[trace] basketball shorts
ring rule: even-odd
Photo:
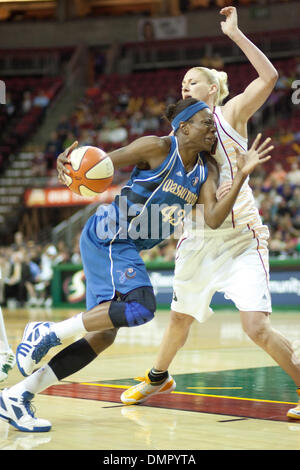
[[[95,229],[96,219],[96,215],[93,215],[86,223],[81,235],[80,242],[80,248],[82,260],[86,281],[86,308],[89,310],[102,302],[112,300],[119,294],[125,294],[136,288],[146,286],[152,287],[151,282],[144,263],[138,252],[134,243],[130,240],[102,240],[97,237]]]
[[[189,236],[183,236],[177,245],[173,291],[173,299],[171,305],[172,310],[181,313],[188,314],[196,318],[199,322],[203,322],[213,314],[210,304],[213,296],[217,291],[223,293],[226,299],[231,299],[239,311],[259,311],[271,313],[271,298],[269,288],[268,231],[267,227],[261,226],[258,230],[242,229],[229,229],[210,231],[201,238]]]

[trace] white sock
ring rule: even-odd
[[[34,394],[38,393],[44,390],[48,387],[59,382],[56,376],[49,365],[47,364],[17,384],[9,388],[9,394],[14,396],[19,395],[27,391]]]
[[[84,335],[87,331],[84,326],[82,318],[83,314],[82,312],[66,320],[56,323],[51,323],[51,331],[55,332],[56,336],[61,340],[77,335]]]

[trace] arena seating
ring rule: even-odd
[[[26,140],[31,137],[41,123],[46,109],[58,92],[62,85],[62,79],[58,77],[16,77],[5,79],[7,101],[6,105],[0,107],[0,126],[2,131],[0,137],[0,167],[4,168],[6,162],[8,157],[16,152]],[[23,107],[24,96],[26,92],[30,93],[30,104],[26,111]],[[43,103],[35,100],[41,91],[44,95],[44,99]]]

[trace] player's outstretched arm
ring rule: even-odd
[[[165,138],[154,136],[145,136],[137,139],[128,145],[107,154],[112,160],[115,169],[131,165],[135,165],[142,169],[153,169],[160,165],[166,157],[170,149],[171,140],[167,137]]]
[[[137,139],[128,145],[107,154],[112,161],[115,169],[121,168],[131,165],[136,165],[141,167],[141,169],[150,169],[155,168],[161,164],[168,154],[170,147],[170,140],[168,137],[146,136]],[[57,157],[57,165],[58,179],[62,184],[66,184],[66,180],[65,176],[70,173],[65,164],[69,162],[69,157],[71,153],[78,145],[78,141],[76,141]]]
[[[237,171],[232,183],[231,187],[227,193],[221,199],[217,200],[216,194],[218,178],[218,170],[215,162],[211,161],[208,162],[208,176],[206,181],[201,189],[198,203],[203,204],[204,208],[204,218],[207,225],[213,229],[220,227],[230,213],[233,207],[242,186],[248,177],[258,165],[262,164],[270,160],[271,157],[269,153],[274,147],[269,145],[271,140],[269,137],[260,145],[261,134],[258,134],[251,147],[246,153],[243,153],[236,147],[237,159]]]
[[[273,89],[278,79],[278,73],[272,64],[268,59],[242,32],[238,26],[238,19],[236,7],[229,6],[221,9],[220,14],[225,16],[225,21],[221,21],[221,29],[243,52],[258,74],[258,78],[254,79],[245,89],[244,92],[238,95],[227,102],[224,108],[229,107],[233,108],[232,111],[239,121],[246,123],[253,114],[262,106],[269,96]]]

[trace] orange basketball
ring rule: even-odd
[[[111,160],[103,150],[92,146],[83,146],[72,151],[69,157],[70,163],[66,163],[65,165],[71,173],[68,175],[66,174],[67,185],[71,191],[82,196],[89,197],[94,197],[103,192],[109,187],[113,179],[114,168]]]

